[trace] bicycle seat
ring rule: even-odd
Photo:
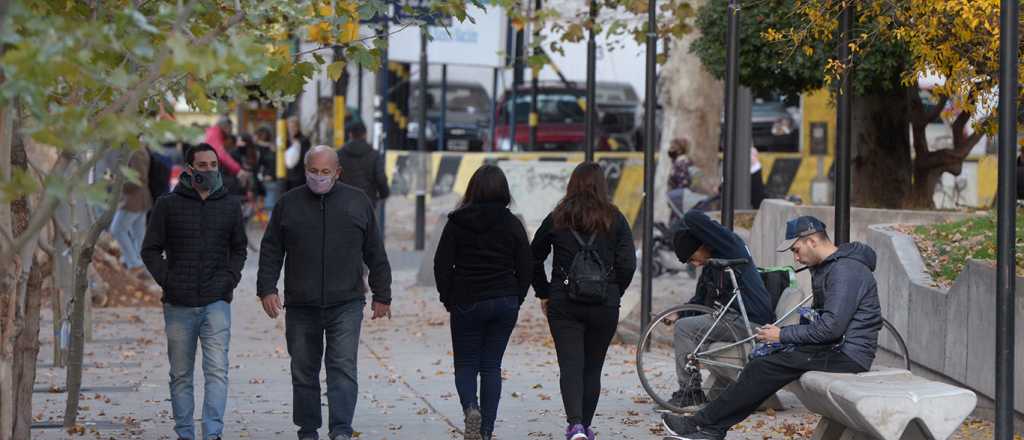
[[[706,264],[711,267],[719,269],[723,269],[746,264],[750,264],[750,260],[744,258],[732,259],[719,259],[713,258],[708,260]]]

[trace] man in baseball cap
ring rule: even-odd
[[[802,238],[818,233],[826,233],[826,226],[822,221],[815,217],[811,216],[802,216],[787,222],[786,227],[785,239],[777,248],[777,252],[786,252],[790,250],[796,242]]]

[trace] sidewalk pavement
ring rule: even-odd
[[[359,361],[360,399],[353,424],[361,439],[461,439],[462,413],[454,386],[448,318],[433,289],[414,286],[420,254],[391,250],[394,269],[393,320],[364,321]],[[80,420],[85,439],[174,439],[168,389],[167,362],[161,308],[129,309],[97,309],[95,316],[95,341],[87,343]],[[233,303],[229,398],[224,439],[295,439],[295,428],[291,421],[291,387],[283,318],[267,319],[254,295],[257,255],[251,252]],[[495,439],[561,439],[566,426],[558,386],[558,370],[553,344],[537,300],[532,297],[525,303],[503,363],[504,386]],[[633,347],[614,343],[605,364],[602,396],[594,426],[599,439],[662,439],[660,418],[636,379]],[[64,387],[65,370],[52,368],[52,338],[44,315],[39,371],[33,409],[36,423],[60,423],[66,396],[58,391]],[[758,413],[729,435],[729,439],[801,438],[809,435],[818,419],[790,399],[786,401],[796,407],[776,414]],[[33,439],[60,439],[69,437],[62,429],[34,429]],[[196,376],[197,418],[201,415],[202,375],[197,364]],[[629,294],[639,294],[638,285]]]

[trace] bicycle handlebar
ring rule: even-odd
[[[706,264],[711,267],[723,269],[746,264],[750,264],[750,260],[744,258],[730,259],[721,259],[713,258],[708,260]]]

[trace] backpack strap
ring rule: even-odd
[[[592,247],[594,242],[596,238],[596,233],[591,235],[588,241],[584,243],[584,241],[580,234],[574,229],[570,229],[575,239],[579,245],[583,248],[588,249]]]

